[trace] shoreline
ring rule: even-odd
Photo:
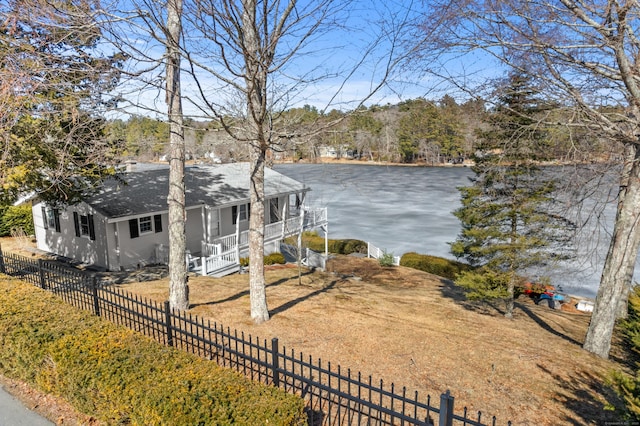
[[[307,165],[318,164],[339,164],[361,166],[369,166],[414,167],[422,167],[445,168],[451,167],[466,168],[470,167],[474,164],[470,162],[459,164],[451,164],[447,163],[439,164],[413,163],[402,163],[368,160],[342,159],[326,158],[322,158],[315,161],[307,160],[300,160],[296,161],[292,160],[283,160],[273,161],[273,165],[296,164],[303,164]]]

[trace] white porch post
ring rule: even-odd
[[[298,234],[297,243],[297,263],[299,269],[301,265],[302,255],[302,234],[304,230],[304,218],[305,210],[301,208],[300,215],[300,226]]]
[[[289,202],[288,199],[287,199],[283,208],[282,220],[281,239],[284,240],[285,236],[286,227],[287,213],[288,208],[287,207]]]
[[[325,208],[325,217],[326,221],[325,226],[325,259],[328,259],[328,220],[326,206]]]
[[[208,210],[205,205],[202,205],[201,210],[201,215],[203,230],[204,234],[201,242],[201,247],[203,245],[202,244],[208,242],[208,223],[207,216]]]
[[[239,205],[237,209],[236,224],[236,251],[235,249],[236,255],[236,259],[235,259],[238,264],[240,263],[240,210]]]

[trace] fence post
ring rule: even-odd
[[[169,301],[165,301],[164,303],[165,317],[165,322],[167,338],[167,345],[169,346],[173,346],[172,326],[171,325],[171,310]]]
[[[4,260],[4,257],[1,246],[0,244],[0,273],[5,274],[6,274],[6,272]]]
[[[440,409],[439,426],[453,426],[454,398],[451,394],[449,390],[447,390],[446,393],[441,394],[440,403]]]
[[[40,286],[42,289],[46,289],[45,271],[44,267],[44,263],[43,259],[38,259],[38,266],[39,272]]]
[[[272,365],[273,383],[275,387],[280,387],[279,368],[279,343],[278,338],[272,338],[272,344],[271,348],[272,352]]]
[[[97,277],[98,276],[94,275],[91,278],[91,287],[92,291],[94,308],[94,312],[96,316],[100,316],[100,310],[98,296],[98,282]]]

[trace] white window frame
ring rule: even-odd
[[[87,215],[79,215],[80,231],[81,236],[84,237],[90,237],[90,233],[89,216]]]
[[[241,221],[245,221],[248,219],[248,215],[247,213],[248,209],[247,208],[247,204],[241,204],[239,207],[239,220]]]
[[[246,222],[249,218],[250,208],[250,204],[246,203],[232,207],[232,222],[234,225],[238,222]],[[235,209],[235,214],[233,213]]]
[[[139,235],[140,234],[141,235],[151,233],[155,232],[154,231],[153,217],[151,216],[145,216],[138,218]]]
[[[47,226],[50,229],[56,229],[55,213],[54,209],[50,208],[46,208],[45,211],[46,216]]]

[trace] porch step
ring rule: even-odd
[[[212,276],[218,278],[238,272],[240,268],[240,266],[236,264],[232,264],[221,268],[217,269],[214,271],[208,273],[208,276]]]

